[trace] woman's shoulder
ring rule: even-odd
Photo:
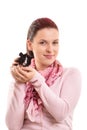
[[[71,72],[77,73],[81,73],[79,69],[76,67],[65,67],[64,66],[63,71],[66,72],[73,73]]]
[[[58,65],[59,63],[60,69],[60,76],[65,78],[66,77],[73,77],[71,76],[76,77],[80,77],[81,79],[81,73],[80,69],[76,68],[78,67],[71,66],[67,67],[62,65],[61,62],[57,61]]]
[[[81,77],[81,72],[78,68],[74,67],[66,67],[64,68],[63,69],[63,74],[64,76],[68,76]]]

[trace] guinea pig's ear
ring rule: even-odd
[[[28,39],[26,43],[27,45],[27,49],[30,51],[32,51],[32,42]]]
[[[21,51],[19,54],[20,57],[23,57],[23,53]]]

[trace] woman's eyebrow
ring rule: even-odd
[[[59,39],[55,39],[54,41],[59,41]]]
[[[40,41],[42,41],[46,42],[48,41],[44,39],[40,39]]]
[[[39,40],[41,41],[45,41],[46,42],[48,40],[42,39]],[[59,39],[55,39],[52,41],[59,41]]]

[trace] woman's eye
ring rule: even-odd
[[[39,43],[42,45],[45,45],[47,43],[43,41]]]
[[[44,42],[40,42],[40,44],[44,44]]]
[[[58,42],[53,42],[53,44],[58,44]]]

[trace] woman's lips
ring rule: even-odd
[[[48,59],[52,59],[53,57],[53,55],[43,55]]]

